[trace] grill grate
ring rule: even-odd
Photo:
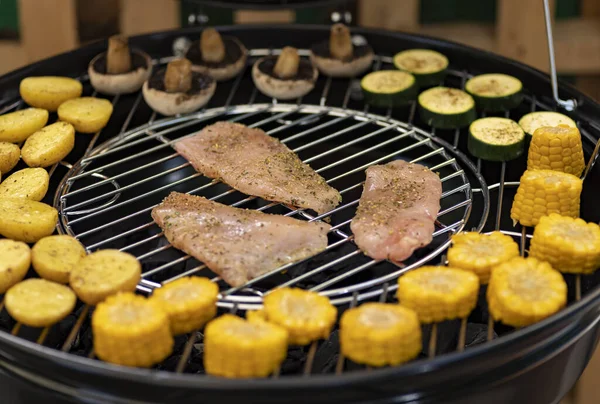
[[[171,247],[150,217],[150,210],[172,190],[202,195],[226,204],[290,216],[305,220],[328,220],[332,223],[327,250],[315,257],[293,265],[286,265],[239,288],[229,288],[216,278],[222,288],[218,305],[231,312],[258,308],[265,293],[282,286],[297,286],[317,291],[330,297],[334,304],[352,307],[367,299],[392,300],[396,279],[404,272],[428,262],[443,262],[450,235],[465,228],[480,231],[499,229],[521,241],[521,251],[526,254],[527,240],[532,236],[525,228],[514,230],[506,211],[526,162],[518,160],[510,164],[472,161],[462,153],[466,143],[466,131],[435,131],[417,120],[415,104],[396,110],[371,109],[362,102],[358,81],[320,78],[314,91],[294,104],[281,104],[258,93],[251,81],[249,67],[256,58],[269,54],[278,54],[279,50],[253,49],[244,72],[234,82],[222,83],[207,109],[188,116],[160,119],[143,103],[141,94],[111,98],[116,111],[128,111],[122,122],[111,122],[105,130],[87,139],[82,158],[73,165],[63,162],[50,168],[50,175],[69,169],[55,191],[54,205],[62,212],[58,231],[76,236],[90,251],[100,248],[118,248],[136,255],[144,266],[143,280],[137,288],[145,293],[180,277],[194,274],[214,276],[205,266]],[[336,210],[321,215],[244,195],[219,182],[204,178],[171,148],[172,143],[217,120],[229,120],[260,128],[282,140],[342,193],[344,200]],[[349,225],[362,190],[365,168],[373,164],[387,162],[397,158],[421,163],[440,173],[443,184],[442,204],[432,244],[416,253],[403,267],[366,258],[353,244]],[[31,330],[5,319],[13,334],[83,356],[93,357],[88,319],[90,307],[82,306],[67,325],[61,324],[50,330]],[[430,342],[430,355],[464,349],[467,333],[495,335],[493,327],[484,327],[488,316],[483,309],[472,324],[442,324],[425,329],[424,338]],[[335,335],[319,347],[315,344],[298,355],[304,371],[337,372],[353,367],[337,354]],[[177,354],[158,368],[184,372],[203,372],[192,366],[190,360],[200,357],[202,334],[198,332],[179,340]],[[522,106],[506,116],[516,120],[526,112],[553,109],[529,93]],[[597,150],[592,151],[600,128],[580,122],[586,152],[595,161]],[[472,72],[451,71],[443,84],[454,87],[462,87]],[[391,57],[377,56],[372,69],[393,68]],[[0,113],[22,108],[23,102],[9,100]],[[488,172],[500,165],[500,176],[494,179]],[[499,335],[510,330],[501,326],[495,328]],[[154,62],[160,66],[172,58],[164,58]],[[90,94],[88,78],[80,78]],[[325,360],[319,355],[329,357],[327,364],[312,365]],[[473,336],[471,343],[479,343],[485,340]],[[495,183],[488,186],[485,177]]]

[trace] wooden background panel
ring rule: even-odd
[[[420,0],[404,0],[400,1],[394,0],[362,0],[358,3],[359,9],[359,23],[363,26],[381,28],[392,30],[400,30],[410,32],[417,31],[419,26]]]
[[[180,4],[179,0],[121,0],[120,9],[120,25],[122,33],[129,36],[139,34],[174,29],[180,27]]]

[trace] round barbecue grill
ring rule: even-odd
[[[525,158],[507,164],[483,162],[466,154],[466,130],[436,131],[419,120],[414,105],[392,111],[365,106],[357,80],[319,78],[314,90],[302,99],[286,103],[277,102],[259,93],[252,83],[249,66],[260,56],[278,53],[283,46],[293,44],[304,51],[328,35],[329,26],[278,26],[270,28],[238,26],[219,29],[241,39],[250,51],[248,65],[238,78],[218,85],[217,92],[205,109],[189,115],[165,118],[152,112],[139,94],[111,97],[115,109],[108,126],[96,135],[77,135],[75,151],[51,170],[51,186],[45,201],[60,211],[59,232],[74,235],[91,251],[102,248],[117,248],[136,255],[143,265],[143,279],[138,287],[140,293],[149,293],[163,284],[188,275],[215,277],[203,264],[170,246],[150,217],[150,210],[171,191],[193,193],[230,205],[286,215],[310,221],[327,220],[332,226],[326,251],[314,257],[267,274],[237,289],[214,279],[222,288],[218,304],[223,313],[259,309],[262,296],[274,288],[286,285],[314,290],[328,296],[341,310],[369,300],[393,301],[397,278],[419,265],[443,263],[451,235],[464,229],[486,232],[498,229],[514,237],[526,252],[531,230],[513,226],[508,214],[517,183],[525,167]],[[28,382],[20,393],[24,398],[38,390],[55,397],[89,403],[246,402],[254,403],[305,402],[356,402],[555,403],[570,389],[583,370],[597,344],[600,315],[600,278],[593,275],[581,280],[581,300],[576,299],[576,279],[568,275],[569,306],[549,319],[520,330],[489,323],[483,290],[479,304],[466,323],[447,322],[437,325],[435,345],[431,345],[431,328],[424,328],[424,346],[432,348],[432,358],[425,352],[416,360],[403,366],[369,370],[340,358],[337,333],[311,349],[291,348],[279,374],[266,380],[226,380],[205,376],[202,367],[202,333],[176,339],[175,354],[153,370],[118,367],[93,359],[89,311],[84,305],[60,324],[45,331],[16,326],[3,310],[0,321],[0,367],[11,376]],[[224,120],[239,122],[279,138],[344,195],[342,205],[330,212],[320,215],[244,195],[199,174],[171,146],[175,141],[190,135],[209,124]],[[365,167],[398,159],[417,162],[439,173],[444,188],[433,243],[418,251],[402,267],[365,257],[353,243],[349,225],[360,197]],[[526,98],[520,107],[506,115],[515,120],[534,110],[557,110],[549,78],[536,70],[498,56],[440,40],[416,36],[356,28],[352,31],[371,44],[377,53],[372,70],[393,68],[390,57],[401,49],[420,47],[434,48],[450,57],[451,71],[443,84],[460,89],[471,75],[498,71],[516,76],[524,83]],[[107,45],[99,43],[37,63],[0,78],[0,110],[5,113],[25,106],[18,96],[19,80],[32,75],[67,75],[81,79],[85,94],[95,94],[85,74],[87,63]],[[595,146],[600,136],[600,106],[567,85],[560,85],[560,96],[577,100],[577,109],[568,113],[580,127],[587,159],[595,160]],[[133,37],[130,44],[146,50],[160,66],[173,58],[173,42],[198,37],[200,30],[193,29]],[[599,180],[600,170],[591,163],[586,171],[581,216],[588,221],[600,221],[593,183]]]

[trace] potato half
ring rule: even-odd
[[[49,186],[49,176],[47,171],[42,168],[25,168],[12,174],[3,181],[0,185],[0,198],[6,197],[13,198],[26,198],[35,201],[41,201],[45,196]]]
[[[18,143],[24,141],[31,135],[45,126],[48,120],[49,115],[47,110],[36,108],[29,108],[6,114],[0,116],[0,142]]]
[[[84,133],[96,133],[106,126],[109,120],[113,110],[113,106],[108,100],[99,98],[89,97],[82,97],[69,100],[62,104],[58,109],[58,115],[60,120],[71,123],[77,132]]]
[[[23,198],[0,198],[0,235],[7,238],[28,243],[33,243],[44,237],[51,235],[54,231],[58,220],[58,214],[57,210],[50,206],[42,203]]]
[[[6,239],[0,239],[0,293],[4,293],[11,287],[22,280],[27,273],[30,265],[31,255],[29,246],[23,242]]]
[[[38,77],[29,77],[22,80],[20,84],[20,94],[24,101],[31,106],[45,109],[54,113],[62,103],[73,98],[80,97],[83,91],[82,84],[78,81],[72,78],[55,76],[42,76]]]
[[[35,270],[40,277],[52,281],[65,284],[69,282],[69,276],[71,272],[80,262],[86,255],[86,251],[79,241],[73,237],[65,235],[54,235],[40,239],[32,248],[32,263]]]
[[[14,144],[5,142],[0,142],[0,174],[6,173],[14,168],[20,159],[20,150],[18,146]]]
[[[47,126],[30,136],[26,141],[21,151],[22,158],[29,167],[47,167],[59,162],[69,154],[73,148],[75,143],[75,131],[73,126],[66,122],[57,122]]]

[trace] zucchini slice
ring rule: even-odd
[[[425,49],[411,49],[396,54],[393,59],[394,64],[397,69],[409,72],[415,76],[418,84],[422,87],[439,85],[442,82],[446,75],[449,62],[446,56],[436,51]]]
[[[562,124],[577,128],[576,123],[569,117],[563,114],[551,111],[537,111],[525,115],[520,119],[518,123],[522,127],[526,134],[526,145],[528,146],[535,130],[541,127],[555,127]]]
[[[474,156],[481,159],[491,161],[507,161],[512,160],[520,156],[524,152],[525,133],[519,124],[512,120],[507,118],[493,117],[488,117],[475,120],[469,127],[468,148],[469,152]]]
[[[365,76],[361,81],[361,86],[366,102],[374,106],[381,107],[395,107],[405,105],[416,99],[418,90],[415,78],[412,74],[406,72],[395,70],[384,70],[370,73]]]
[[[465,86],[465,90],[472,95],[475,100],[476,104],[481,110],[493,112],[501,112],[510,110],[520,105],[523,99],[522,89],[523,87],[521,81],[515,77],[503,74],[483,74],[472,78],[468,80]]]
[[[476,119],[475,102],[473,98],[467,93],[459,89],[444,87],[435,87],[421,93],[418,98],[420,117],[425,123],[435,128],[444,129],[454,129],[466,126]]]

